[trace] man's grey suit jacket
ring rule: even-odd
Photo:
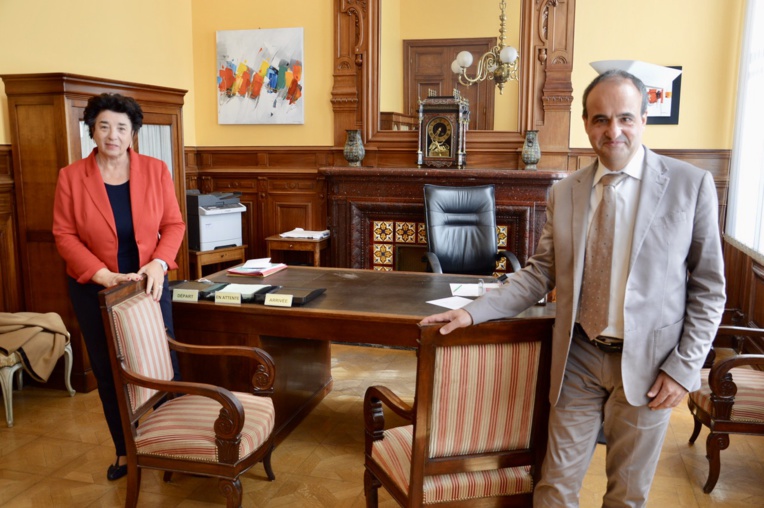
[[[690,392],[700,386],[700,370],[721,319],[725,301],[725,286],[716,190],[711,174],[695,166],[645,150],[644,170],[634,230],[624,304],[624,348],[622,356],[622,372],[625,395],[631,405],[643,405],[649,402],[647,394],[661,369]],[[553,339],[550,402],[555,405],[559,397],[579,303],[587,232],[585,223],[589,212],[590,194],[597,166],[597,162],[567,177],[553,186],[548,200],[547,219],[535,253],[524,268],[510,277],[509,283],[466,306],[475,324],[497,318],[513,316],[534,304],[553,288],[557,288],[556,319]]]

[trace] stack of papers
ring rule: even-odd
[[[317,231],[304,230],[303,228],[298,228],[281,234],[278,236],[285,238],[310,239],[319,239],[328,238],[330,235],[329,230]]]
[[[267,276],[287,268],[287,265],[283,263],[271,263],[269,258],[262,258],[260,259],[254,259],[246,261],[244,265],[228,269],[227,272],[230,275],[244,276],[263,277]]]
[[[252,284],[229,284],[219,291],[241,294],[243,298],[244,297],[253,297],[253,295],[260,292],[265,289],[274,287],[270,285]]]

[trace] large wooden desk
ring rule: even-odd
[[[214,281],[265,283],[290,287],[324,287],[327,293],[302,307],[282,308],[251,304],[238,306],[218,305],[211,302],[173,303],[175,333],[179,341],[202,345],[219,344],[259,346],[269,352],[276,362],[277,376],[274,399],[276,410],[276,441],[281,441],[332,388],[330,341],[416,348],[419,335],[418,322],[425,316],[445,310],[426,301],[450,296],[450,282],[476,282],[477,277],[409,272],[385,272],[366,270],[291,266],[287,269],[263,279],[226,276],[224,271],[207,277]],[[206,356],[196,363],[187,358],[180,358],[185,379],[219,383],[233,389],[245,389],[249,382],[244,364],[225,367]],[[548,317],[554,315],[554,304],[532,307],[520,317]],[[370,366],[370,377],[374,369]]]

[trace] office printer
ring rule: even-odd
[[[240,203],[241,192],[215,192],[202,195],[198,189],[187,190],[187,203],[189,246],[190,250],[205,251],[242,245],[242,214],[247,208]]]

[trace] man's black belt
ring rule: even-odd
[[[574,334],[595,347],[606,353],[622,353],[623,349],[623,340],[618,338],[603,336],[598,336],[593,339],[588,336],[579,323],[576,323],[574,327]]]

